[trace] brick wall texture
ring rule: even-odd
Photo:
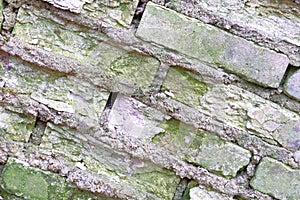
[[[24,199],[37,200],[105,199],[222,200],[300,200],[300,2],[291,0],[117,0],[0,0],[1,21],[0,50],[0,200]]]

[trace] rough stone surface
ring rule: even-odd
[[[108,98],[109,94],[106,90],[101,90],[85,81],[72,77],[66,77],[60,74],[50,73],[50,74],[45,71],[40,70],[34,66],[25,64],[20,60],[15,57],[9,57],[9,68],[6,67],[0,68],[1,81],[4,86],[3,90],[12,90],[13,93],[28,94],[32,97],[31,98],[48,106],[58,111],[63,111],[73,113],[75,113],[95,119],[99,118]]]
[[[166,47],[180,52],[196,58],[202,61],[217,65],[244,77],[249,80],[264,86],[277,88],[283,77],[289,61],[286,56],[274,52],[256,45],[252,43],[219,30],[214,27],[184,16],[166,8],[150,3],[148,3],[136,35],[142,39],[160,44]]]
[[[128,28],[131,23],[139,1],[137,0],[117,0],[113,1],[109,0],[89,0],[84,6],[83,13],[88,14],[86,15],[91,16],[99,19],[102,21],[106,21],[115,25],[120,26],[120,25]]]
[[[0,10],[2,14],[3,6],[3,0],[0,0]],[[3,15],[1,15],[0,18],[0,22],[2,25],[3,19]]]
[[[240,169],[248,164],[251,155],[250,152],[238,146],[231,143],[225,142],[221,140],[216,136],[204,131],[198,130],[188,125],[173,119],[171,119],[160,125],[165,131],[161,133],[153,138],[154,143],[178,155],[183,159],[196,165],[202,166],[214,172],[222,175],[226,177],[234,177]]]
[[[276,198],[281,199],[295,199],[295,200],[300,198],[300,192],[299,188],[300,182],[300,172],[298,168],[298,170],[292,169],[290,167],[283,164],[273,159],[269,158],[263,158],[257,169],[254,177],[251,181],[251,186],[260,191],[270,194]]]
[[[289,75],[284,85],[284,91],[287,95],[300,101],[300,70],[297,70],[295,71]]]
[[[13,112],[7,111],[0,107],[0,135],[5,138],[20,142],[28,142],[33,129],[35,124],[36,119],[35,117],[31,117]]]
[[[214,191],[210,191],[205,189],[206,188],[200,187],[195,187],[190,189],[190,199],[193,200],[213,200],[233,200],[233,197],[223,194],[218,193]]]
[[[300,150],[300,120],[291,120],[283,125],[273,133],[272,134],[275,139],[281,144],[291,150],[294,151]]]
[[[80,13],[84,4],[90,0],[87,0],[57,0],[43,0],[49,3],[54,5],[54,6],[65,10],[69,10],[76,13]]]
[[[121,95],[118,95],[113,105],[108,121],[108,126],[111,130],[125,132],[135,137],[142,139],[151,141],[152,137],[162,131],[164,130],[158,126],[163,121],[166,116],[162,113],[154,109],[150,108],[144,104],[133,99],[128,98]]]

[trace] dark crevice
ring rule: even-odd
[[[171,1],[172,0],[165,0],[164,3],[165,5]]]
[[[104,108],[104,110],[111,109],[112,108],[115,101],[117,97],[118,93],[119,92],[111,92],[108,99],[106,104]]]
[[[29,139],[29,143],[35,144],[36,145],[40,145],[46,128],[46,123],[38,119],[37,119],[34,127],[31,134]]]
[[[172,200],[180,200],[182,199],[185,192],[190,181],[188,178],[185,178],[181,179],[177,186],[173,197]]]
[[[295,67],[291,65],[288,65],[288,66],[282,79],[280,83],[280,87],[281,85],[283,87],[285,82],[286,82],[287,79],[289,75],[293,73],[298,69],[299,69],[299,67]]]
[[[99,124],[105,129],[109,128],[108,127],[108,121],[111,110],[113,106],[118,95],[118,92],[111,92],[108,99],[103,111],[101,114],[100,118],[99,119]]]
[[[140,0],[139,2],[136,10],[132,21],[131,24],[134,28],[137,28],[140,22],[145,9],[147,4],[150,1],[148,0]]]

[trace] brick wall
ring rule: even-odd
[[[184,0],[153,1],[141,0],[64,0],[1,0],[0,75],[0,199],[178,199],[208,200],[229,199],[248,200],[253,199],[264,200],[269,199],[300,200],[300,5],[298,1],[286,0],[224,0],[220,1]]]

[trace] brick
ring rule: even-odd
[[[253,43],[232,35],[215,27],[203,23],[197,20],[190,18],[158,5],[149,2],[144,13],[140,24],[136,33],[137,36],[147,41],[156,43],[177,51],[205,62],[211,63],[241,76],[250,81],[264,86],[277,88],[283,77],[289,62],[286,56],[256,45]]]
[[[300,70],[298,69],[299,70],[294,70],[288,74],[287,78],[284,84],[284,90],[285,94],[286,94],[291,97],[297,100],[300,100]]]
[[[119,26],[129,27],[133,19],[134,14],[139,2],[138,0],[123,0],[119,1],[103,0],[93,0],[95,1],[90,1],[88,2],[84,5],[82,13],[94,18],[100,19],[114,25]]]
[[[76,13],[80,13],[84,4],[89,0],[63,0],[65,1],[57,0],[43,0],[55,6],[56,7],[61,8],[59,9],[69,10]]]
[[[260,191],[264,193],[270,194],[278,199],[300,199],[300,170],[298,169],[295,170],[284,164],[271,158],[266,157],[262,159],[255,173],[255,176],[252,178],[250,183],[253,188]]]
[[[159,146],[177,155],[182,159],[197,165],[207,168],[208,170],[220,175],[227,177],[234,177],[238,171],[243,167],[247,165],[251,156],[250,152],[232,143],[222,141],[222,140],[215,136],[205,131],[196,129],[175,119],[170,119],[161,124],[161,126],[165,131],[157,135],[153,138],[153,142]]]
[[[67,10],[76,13],[80,13],[90,17],[96,18],[114,25],[120,26],[129,27],[133,19],[134,14],[138,4],[138,0],[126,1],[128,0],[122,1],[98,0],[63,0],[65,1],[57,0],[42,0],[47,2],[60,9]]]
[[[300,149],[300,120],[291,120],[281,126],[273,133],[273,137],[281,144],[285,147],[292,151],[296,151]]]
[[[77,69],[76,73],[77,73],[83,76],[97,78],[96,76],[100,73],[106,72],[107,74],[114,75],[115,79],[110,83],[122,81],[132,82],[141,87],[149,87],[152,83],[154,77],[159,66],[159,61],[152,57],[126,51],[108,44],[102,41],[105,36],[102,35],[91,30],[80,27],[73,24],[63,23],[57,20],[48,10],[42,9],[37,10],[31,6],[27,7],[25,6],[19,10],[16,24],[13,31],[15,38],[25,43],[28,43],[52,52],[75,60],[85,65],[90,66],[83,69]]]
[[[208,190],[201,186],[197,187],[195,187],[190,189],[190,200],[200,200],[198,199],[205,200],[232,200],[235,199],[231,196],[224,194],[219,193],[212,190]]]
[[[147,141],[151,141],[151,138],[155,135],[164,130],[159,127],[161,121],[165,118],[164,114],[132,98],[127,97],[122,95],[118,95],[114,103],[109,116],[108,122],[108,126],[112,131],[116,131],[115,130],[127,133],[133,136]]]
[[[232,126],[245,130],[249,130],[265,138],[269,138],[275,144],[278,142],[285,147],[292,149],[296,148],[298,143],[299,134],[288,127],[295,127],[291,125],[300,119],[298,114],[283,108],[272,102],[264,99],[252,93],[238,87],[231,85],[227,85],[210,82],[206,80],[202,77],[177,67],[171,67],[163,84],[162,88],[167,95],[204,113],[214,118],[222,121]]]

